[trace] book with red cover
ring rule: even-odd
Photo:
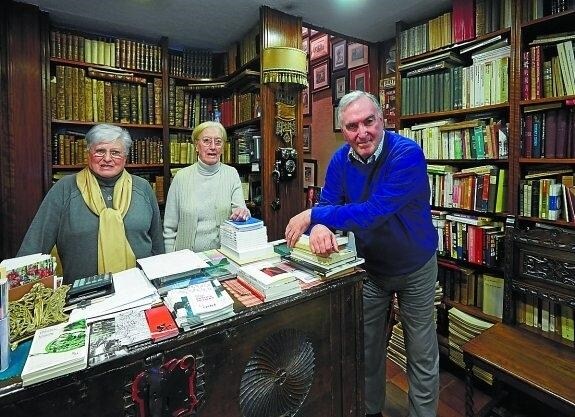
[[[566,109],[560,109],[557,111],[556,124],[556,139],[555,158],[564,158],[568,156],[567,151],[567,138],[568,134],[567,127],[568,117],[568,113]]]
[[[461,42],[475,38],[475,15],[474,2],[466,0],[453,0],[452,5],[453,9],[452,16],[453,28],[454,42]]]
[[[145,311],[146,317],[153,341],[158,342],[179,335],[179,330],[168,308],[163,304]]]

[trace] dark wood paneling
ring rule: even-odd
[[[2,23],[6,36],[2,36],[5,47],[5,54],[0,62],[3,82],[2,113],[2,156],[1,173],[2,219],[3,257],[14,256],[27,229],[43,197],[46,150],[44,139],[44,106],[42,88],[43,81],[42,54],[42,15],[36,7],[14,3],[10,3],[5,11]]]
[[[269,240],[283,238],[286,225],[291,217],[303,210],[304,206],[303,191],[303,157],[302,126],[303,122],[301,106],[298,104],[296,114],[297,132],[294,147],[298,153],[297,178],[289,182],[280,183],[280,193],[281,209],[277,211],[272,211],[271,204],[276,195],[276,186],[271,177],[275,159],[275,150],[279,147],[286,147],[275,134],[275,118],[276,114],[275,99],[275,84],[262,84],[260,93],[262,105],[262,116],[261,129],[263,138],[262,173],[263,200],[262,207],[262,216],[266,223]],[[261,7],[261,50],[274,46],[301,47],[301,18],[291,16],[267,7]],[[298,103],[301,101],[298,92]]]

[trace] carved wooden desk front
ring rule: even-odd
[[[0,395],[0,416],[79,416],[110,417],[133,416],[189,416],[263,417],[284,415],[311,416],[364,416],[363,394],[364,374],[363,368],[362,271],[349,276],[322,284],[295,296],[243,310],[232,318],[180,335],[176,339],[168,340],[91,368],[25,388],[16,388]]]

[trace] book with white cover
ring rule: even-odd
[[[264,222],[260,219],[253,217],[251,217],[244,221],[239,221],[227,220],[221,225],[224,227],[229,227],[240,230],[251,230],[260,228],[264,226]]]
[[[149,280],[160,279],[171,279],[183,276],[209,266],[198,254],[189,249],[182,249],[182,250],[138,259],[137,262],[145,273]]]
[[[218,250],[225,256],[232,260],[234,262],[240,265],[244,265],[258,261],[270,259],[275,259],[280,260],[280,256],[274,251],[274,246],[268,243],[268,244],[251,248],[247,250],[239,251],[233,249],[222,245]]]
[[[302,234],[296,243],[294,247],[297,248],[304,250],[310,251],[309,240],[309,235],[305,234]],[[336,235],[336,239],[339,248],[342,248],[349,243],[349,239],[348,236],[338,235]]]
[[[69,373],[83,369],[87,366],[88,345],[87,330],[85,319],[75,322],[63,323],[39,329],[35,333],[29,353],[21,375],[24,387],[39,382]]]
[[[299,258],[317,263],[321,265],[330,266],[334,266],[343,262],[355,259],[356,257],[356,252],[348,249],[343,249],[337,252],[334,252],[326,256],[317,255],[309,251],[303,250],[296,247],[292,250],[291,255],[292,257]]]
[[[239,269],[238,274],[251,280],[255,280],[261,289],[267,289],[297,280],[292,273],[281,268],[277,263],[269,262],[259,262],[244,266]]]

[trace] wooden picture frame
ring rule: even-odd
[[[312,146],[311,139],[311,126],[309,125],[304,125],[302,131],[303,146],[302,148],[304,153],[311,153],[311,144]]]
[[[302,49],[306,54],[307,57],[309,57],[309,45],[310,47],[309,37],[304,37],[302,40]]]
[[[310,94],[310,86],[308,82],[308,86],[302,90],[302,112],[303,116],[310,116],[311,114],[312,106],[312,102]]]
[[[332,100],[334,105],[338,104],[340,99],[349,91],[349,82],[348,71],[345,69],[336,72],[332,74],[331,84],[332,88]]]
[[[331,45],[332,69],[333,72],[343,69],[347,68],[347,40],[340,40],[342,41],[333,42]]]
[[[336,132],[341,132],[341,129],[339,125],[338,110],[339,106],[334,106],[333,109],[333,119],[332,117],[333,123],[333,131]]]
[[[369,46],[358,43],[348,43],[347,58],[348,70],[362,65],[368,64],[369,60]]]
[[[365,64],[365,66],[357,68],[350,70],[349,81],[349,87],[350,91],[357,90],[366,91],[364,92],[369,92],[370,88],[369,66]]]
[[[330,51],[329,50],[329,38],[328,34],[322,34],[322,35],[314,38],[310,40],[309,50],[310,52],[309,57],[310,61],[314,61],[329,56]]]
[[[317,182],[317,160],[311,159],[304,159],[303,166],[303,183],[304,189],[315,186]]]
[[[322,90],[329,87],[330,83],[329,59],[319,63],[312,67],[312,91],[314,92]]]

